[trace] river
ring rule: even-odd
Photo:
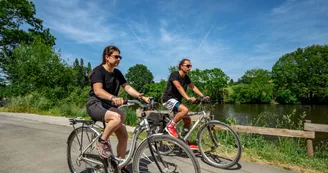
[[[312,123],[328,124],[328,105],[290,105],[268,104],[218,104],[212,107],[215,117],[215,119],[223,121],[230,117],[236,120],[236,124],[243,125],[248,125],[255,124],[255,122],[258,118],[261,113],[266,113],[269,115],[277,115],[275,116],[271,116],[277,118],[282,119],[283,115],[291,114],[295,109],[295,113],[294,117],[299,117],[304,111],[306,115],[305,118],[307,120],[311,120]],[[328,133],[316,133],[316,139],[323,140],[328,139]],[[274,122],[277,120],[274,118],[268,120]]]

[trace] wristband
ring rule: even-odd
[[[111,102],[114,98],[116,98],[113,94],[110,99]]]
[[[142,100],[143,94],[140,94],[138,97],[139,101],[141,98]]]

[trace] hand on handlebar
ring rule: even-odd
[[[141,100],[141,99],[148,104],[151,102],[150,98],[146,96],[144,96],[144,93],[141,93],[138,97],[139,100]]]
[[[193,103],[196,102],[196,98],[195,97],[192,97],[188,98],[188,102],[189,101]]]
[[[200,101],[205,102],[210,102],[210,97],[208,96],[202,96],[201,98],[200,96]]]
[[[142,100],[148,104],[150,103],[150,98],[146,96],[142,96],[142,98],[141,96]]]
[[[124,104],[124,102],[123,98],[120,98],[116,97],[111,100],[113,105],[118,106],[120,106]]]

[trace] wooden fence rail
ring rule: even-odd
[[[313,139],[315,139],[315,132],[327,132],[328,134],[328,125],[324,124],[319,124],[313,123],[312,124],[310,120],[306,120],[304,124],[304,130],[293,130],[289,129],[271,128],[260,127],[252,126],[232,125],[233,129],[238,132],[249,133],[267,135],[277,136],[290,137],[305,138],[307,142],[307,154],[309,157],[313,157]],[[190,117],[192,121],[196,121],[200,116],[201,115],[195,115]],[[168,111],[162,111],[160,112],[165,114],[166,113],[170,114],[169,113]]]

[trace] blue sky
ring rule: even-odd
[[[89,0],[31,0],[35,3],[37,12],[36,16],[42,19],[45,27],[50,28],[51,32],[56,38],[56,48],[61,50],[61,58],[65,60],[70,64],[77,58],[83,58],[85,63],[90,62],[93,67],[101,63],[102,50],[108,45],[115,45],[119,47],[123,58],[118,68],[125,74],[129,67],[139,64],[144,64],[153,74],[156,81],[167,78],[169,66],[177,65],[179,60],[185,57],[190,59],[194,69],[203,69],[220,68],[232,79],[237,80],[248,70],[256,68],[270,69],[283,54],[291,52],[299,47],[303,48],[315,44],[328,44],[328,0],[215,0],[211,1],[167,0]]]

